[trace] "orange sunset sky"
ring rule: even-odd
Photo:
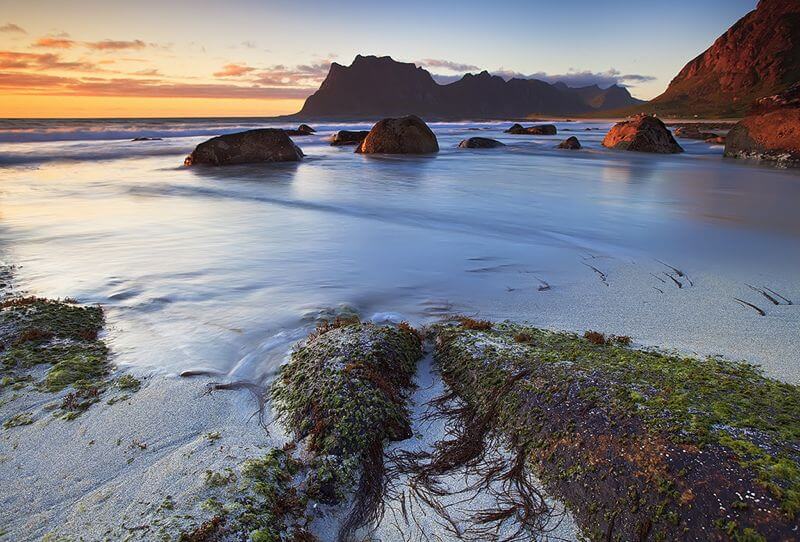
[[[685,62],[698,54],[732,23],[755,6],[756,0],[676,0],[670,3],[573,0],[567,9],[561,2],[508,0],[488,6],[483,2],[409,0],[402,4],[354,0],[345,7],[337,2],[272,0],[191,1],[47,0],[0,0],[0,117],[73,117],[268,116],[296,112],[324,78],[332,60],[348,65],[356,54],[388,55],[426,67],[443,84],[468,73],[486,69],[506,77],[532,77],[550,81],[564,81],[573,86],[623,84],[636,96],[647,100],[659,94]],[[654,36],[653,19],[668,33],[668,40]]]

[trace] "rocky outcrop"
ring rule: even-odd
[[[459,148],[482,149],[488,149],[506,146],[501,142],[490,138],[476,137],[472,137],[461,141],[458,146]]]
[[[708,132],[702,132],[698,127],[692,126],[686,126],[684,127],[679,127],[674,130],[674,137],[687,139],[702,140],[703,141],[719,137],[716,133]]]
[[[756,112],[742,120],[728,134],[726,139],[725,156],[737,158],[749,158],[773,162],[782,166],[800,166],[800,85],[796,85],[787,92],[760,100]]]
[[[435,153],[439,151],[438,142],[435,135],[423,120],[413,114],[402,118],[389,118],[379,121],[371,130],[356,150],[357,153],[370,154],[422,154]]]
[[[562,142],[556,147],[560,149],[577,150],[581,149],[582,147],[577,137],[572,136]]]
[[[524,127],[519,124],[514,124],[505,132],[514,135],[557,135],[557,130],[556,126],[551,124],[543,125],[537,125],[529,127]]]
[[[293,136],[303,136],[310,135],[316,132],[316,130],[306,124],[301,124],[297,129],[291,130],[284,130],[288,135]]]
[[[369,133],[369,131],[355,131],[341,130],[332,136],[331,141],[331,146],[359,145],[364,140]]]
[[[616,124],[605,137],[602,143],[604,147],[620,150],[667,154],[684,152],[661,120],[653,116],[641,114],[630,119]]]
[[[745,113],[756,99],[781,92],[800,79],[800,2],[793,0],[761,0],[756,9],[737,22],[708,49],[686,65],[672,81],[664,93],[645,106],[645,110],[664,115],[739,116]]]
[[[428,118],[443,119],[492,119],[529,118],[539,114],[558,115],[584,113],[640,104],[623,87],[613,87],[606,89],[588,87],[577,89],[533,79],[504,79],[485,71],[478,74],[467,74],[458,81],[443,85],[438,84],[429,72],[413,64],[398,62],[389,57],[362,56],[358,55],[349,67],[332,62],[328,75],[318,91],[307,99],[301,111],[292,117],[299,119],[367,119],[402,116],[412,113]]]
[[[192,153],[184,160],[184,165],[188,166],[199,165],[211,165],[215,166],[264,162],[275,162],[298,161],[302,159],[303,155],[302,151],[293,143],[284,130],[276,129],[259,129],[219,136],[198,145]]]

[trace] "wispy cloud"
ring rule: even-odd
[[[92,63],[83,61],[64,61],[59,55],[51,53],[44,53],[42,54],[10,51],[0,51],[0,69],[28,69],[41,71],[48,70],[70,70],[93,71],[98,70],[97,66]]]
[[[474,65],[439,59],[425,59],[416,61],[415,64],[423,66],[427,68],[440,69],[445,69],[450,71],[463,73],[465,72],[480,71],[479,67]]]
[[[653,76],[638,74],[625,74],[614,68],[601,72],[595,72],[588,70],[577,70],[571,69],[562,74],[551,74],[544,72],[538,72],[530,74],[526,74],[501,68],[493,73],[507,80],[512,78],[531,79],[536,79],[551,83],[561,82],[571,87],[579,87],[595,85],[605,88],[613,85],[628,86],[635,86],[636,84],[656,80]]]
[[[240,77],[249,74],[257,69],[243,64],[238,64],[232,63],[230,64],[226,64],[220,71],[213,73],[214,77],[224,78],[227,77]]]
[[[17,34],[28,34],[23,28],[16,24],[12,23],[6,23],[0,27],[0,33]]]
[[[4,89],[40,95],[67,96],[71,95],[90,96],[134,97],[209,98],[270,99],[293,98],[305,98],[309,94],[306,89],[247,86],[241,86],[229,84],[200,84],[167,82],[159,79],[143,79],[121,78],[104,79],[93,77],[65,77],[42,74],[0,72],[0,89]]]
[[[42,37],[32,44],[34,47],[43,48],[68,49],[73,47],[76,43],[76,42],[68,38],[56,37]]]
[[[93,50],[106,51],[133,50],[143,49],[149,45],[145,42],[139,39],[133,40],[113,40],[107,39],[102,41],[92,42],[86,42],[85,46]]]

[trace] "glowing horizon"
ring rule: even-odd
[[[344,10],[313,0],[300,7],[291,2],[242,0],[222,6],[206,1],[158,3],[147,0],[135,4],[85,0],[67,10],[54,0],[34,0],[24,3],[0,0],[0,118],[58,118],[271,116],[299,112],[305,98],[318,88],[333,61],[348,65],[357,54],[387,55],[425,67],[442,83],[485,69],[497,74],[566,81],[570,86],[624,84],[636,98],[650,99],[661,93],[678,70],[742,15],[755,7],[755,0],[718,0],[699,6],[687,0],[664,6],[633,6],[614,0],[599,8],[585,0],[577,0],[570,9],[543,2],[528,3],[514,0],[487,10],[481,3],[443,2],[434,6],[414,0],[428,11],[426,18],[417,17],[412,5],[402,8],[364,4],[370,10]],[[631,23],[656,18],[667,28],[670,21],[682,21],[663,43],[654,42],[652,32]],[[526,18],[540,22],[535,32],[523,32]],[[419,37],[399,31],[416,25]]]

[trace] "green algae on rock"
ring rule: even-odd
[[[59,413],[66,419],[73,419],[99,400],[100,394],[109,387],[108,377],[111,371],[108,348],[98,337],[105,323],[103,311],[99,306],[83,306],[72,300],[54,300],[35,297],[8,297],[0,303],[0,375],[2,379],[0,391],[7,386],[16,389],[32,384],[39,392],[56,393],[72,388],[62,399]],[[116,387],[123,391],[137,391],[141,382],[129,375],[125,375],[116,380]],[[40,366],[47,367],[43,378],[33,378]]]
[[[343,531],[351,531],[370,520],[381,499],[383,468],[383,447],[386,441],[402,440],[411,437],[410,418],[406,403],[418,361],[422,355],[422,343],[420,335],[408,325],[382,326],[369,323],[341,322],[339,327],[326,325],[292,353],[291,361],[283,367],[272,389],[272,394],[279,417],[294,435],[296,441],[303,444],[310,457],[307,463],[309,472],[304,484],[306,494],[317,502],[336,504],[344,501],[348,492],[357,485],[352,513],[343,527]]]
[[[495,324],[491,329],[477,330],[458,325],[443,325],[436,328],[436,360],[446,383],[476,418],[491,416],[493,431],[525,447],[528,465],[539,476],[551,493],[564,501],[589,540],[689,540],[704,532],[711,539],[762,540],[790,540],[796,535],[800,505],[800,388],[764,377],[755,366],[712,358],[704,360],[626,348],[622,345],[510,324]]]

